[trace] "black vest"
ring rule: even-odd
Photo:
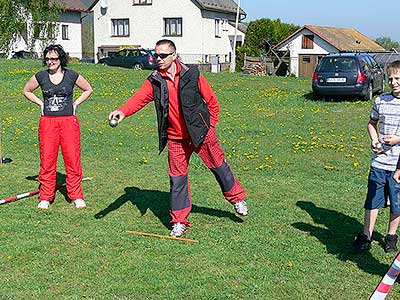
[[[179,74],[178,99],[183,116],[189,135],[194,146],[199,146],[204,140],[210,126],[210,114],[207,106],[200,93],[198,85],[199,79],[199,72],[197,67],[188,67],[182,64],[181,63],[182,68]],[[166,81],[157,70],[148,77],[148,79],[153,86],[155,107],[157,115],[159,140],[159,153],[161,153],[167,144],[167,137],[169,106],[169,101],[168,86]]]

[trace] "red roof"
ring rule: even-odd
[[[87,6],[80,0],[49,0],[53,3],[56,3],[62,7],[64,9],[70,11],[85,12],[89,12]]]

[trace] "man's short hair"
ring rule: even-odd
[[[400,60],[395,60],[397,61],[394,61],[388,64],[387,69],[387,73],[388,73],[393,70],[395,69],[396,70],[400,70]]]
[[[162,45],[167,45],[174,51],[172,52],[176,52],[176,47],[173,41],[172,41],[168,39],[162,39],[158,41],[157,40],[156,47]]]

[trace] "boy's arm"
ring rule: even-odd
[[[367,129],[368,131],[369,136],[371,140],[371,144],[374,145],[377,143],[379,143],[379,139],[377,131],[377,121],[370,119],[368,123]]]
[[[371,142],[371,148],[374,153],[378,153],[382,152],[382,149],[377,145],[379,142],[379,137],[377,131],[377,121],[370,119],[367,127],[368,132]]]

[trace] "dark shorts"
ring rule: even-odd
[[[364,208],[369,210],[382,208],[390,205],[390,210],[392,214],[400,214],[400,185],[395,182],[393,178],[394,171],[389,171],[377,168],[371,167],[368,180],[368,190]],[[388,205],[388,199],[390,203]]]

